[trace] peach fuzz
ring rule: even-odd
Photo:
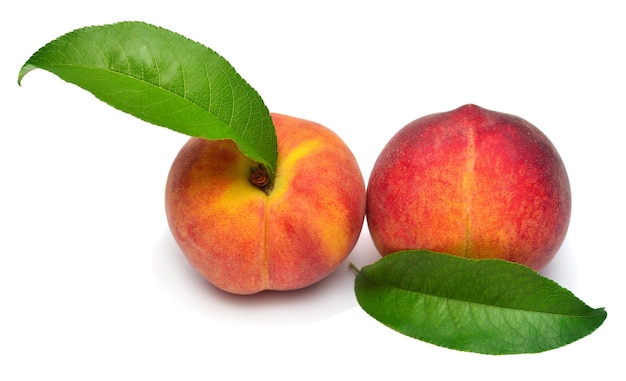
[[[166,186],[166,213],[173,236],[192,266],[214,285],[228,292],[239,294],[251,294],[266,290],[290,290],[305,287],[317,282],[331,273],[350,253],[358,240],[364,220],[366,199],[364,181],[355,158],[343,141],[333,132],[320,124],[279,114],[272,114],[278,140],[278,159],[275,180],[272,188],[267,194],[249,181],[251,170],[259,166],[242,154],[232,141],[191,138],[181,150],[172,165]]]
[[[410,123],[396,134],[383,149],[375,164],[368,183],[367,219],[370,232],[376,247],[383,256],[404,249],[424,249],[473,258],[497,258],[518,262],[539,271],[551,261],[563,242],[568,228],[571,208],[571,191],[565,167],[555,147],[542,132],[530,123],[516,116],[492,111],[470,104],[451,111],[425,116]]]

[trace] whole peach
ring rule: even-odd
[[[310,285],[329,275],[350,253],[358,240],[364,220],[366,196],[364,180],[354,156],[342,140],[333,132],[320,124],[279,114],[272,114],[277,136],[278,156],[275,180],[271,189],[266,192],[250,182],[251,174],[258,170],[258,165],[240,152],[233,141],[191,138],[181,150],[173,162],[166,184],[166,212],[172,234],[191,265],[214,285],[228,292],[239,294],[251,294],[266,290],[292,290]]]
[[[571,191],[565,167],[555,147],[542,132],[528,122],[516,116],[492,111],[470,104],[451,111],[426,116],[412,122],[398,132],[386,145],[375,163],[368,183],[367,212],[368,227],[376,247],[383,256],[403,249],[423,249],[442,252],[470,258],[497,258],[517,262],[538,270],[542,269],[554,256],[562,244],[569,225],[571,206]]]

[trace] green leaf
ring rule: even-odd
[[[525,266],[501,260],[474,260],[426,251],[402,251],[384,257],[375,263],[364,267],[358,272],[355,282],[355,290],[358,302],[365,311],[380,322],[397,331],[414,338],[437,345],[458,350],[490,354],[536,353],[556,348],[573,342],[589,334],[601,325],[607,316],[605,309],[593,309],[577,298],[569,291]]]
[[[245,155],[265,166],[273,180],[277,157],[277,146],[274,126],[267,108],[259,95],[235,70],[225,59],[212,50],[183,36],[159,27],[140,22],[123,22],[115,24],[78,29],[62,36],[44,46],[27,61],[19,72],[18,81],[20,86],[24,75],[37,68],[44,69],[92,93],[98,98],[112,106],[148,122],[192,136],[214,139],[232,139]]]

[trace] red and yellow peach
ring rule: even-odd
[[[330,274],[350,253],[358,240],[364,220],[366,196],[364,180],[353,154],[337,135],[320,124],[279,114],[272,114],[278,140],[278,160],[274,184],[267,193],[250,182],[250,173],[259,166],[240,152],[233,141],[191,138],[181,150],[172,165],[166,186],[166,211],[169,224],[175,239],[192,266],[214,285],[231,293],[252,294],[264,290],[293,290],[313,284]]]
[[[370,232],[376,247],[383,256],[404,249],[423,249],[442,252],[470,258],[498,258],[524,264],[538,270],[542,269],[555,255],[563,242],[568,228],[571,206],[571,191],[565,167],[556,149],[546,136],[530,123],[516,116],[492,111],[470,104],[451,111],[426,116],[412,122],[398,132],[383,149],[375,164],[368,183],[367,219]]]

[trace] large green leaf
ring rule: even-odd
[[[56,39],[37,51],[21,68],[18,78],[19,84],[27,73],[37,68],[46,70],[93,93],[96,97],[112,106],[146,121],[192,136],[214,139],[233,139],[244,154],[265,166],[273,179],[277,156],[277,147],[275,131],[269,112],[258,93],[243,79],[225,59],[209,48],[171,31],[141,22],[123,22],[115,24],[78,29]]]
[[[502,260],[474,260],[426,251],[402,251],[384,257],[374,264],[364,267],[358,272],[355,283],[357,300],[364,310],[377,320],[402,333],[426,342],[453,349],[489,354],[505,354],[541,352],[563,346],[590,334],[603,323],[607,315],[604,309],[593,309],[574,296],[571,292],[527,267]]]

